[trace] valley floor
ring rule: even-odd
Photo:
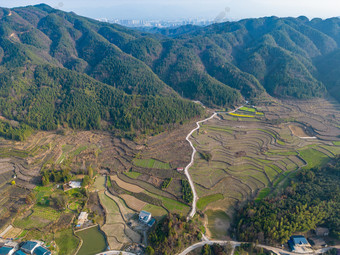
[[[0,143],[0,233],[11,224],[15,227],[6,237],[22,240],[29,238],[43,238],[57,250],[68,249],[75,252],[80,241],[71,231],[79,211],[88,211],[94,218],[106,236],[106,241],[110,249],[137,249],[134,243],[147,244],[147,233],[149,229],[138,222],[138,213],[142,210],[150,212],[155,219],[159,220],[170,212],[188,216],[191,209],[191,203],[187,202],[184,193],[182,181],[187,179],[182,170],[189,163],[192,150],[185,138],[196,125],[192,122],[170,131],[138,141],[132,141],[122,138],[117,138],[106,132],[83,131],[75,132],[69,130],[62,134],[54,132],[39,132],[33,135],[25,142],[15,142],[2,139]],[[249,105],[233,113],[220,112],[212,119],[204,123],[190,138],[197,151],[193,165],[189,170],[198,195],[197,208],[200,214],[204,214],[207,237],[216,239],[230,240],[228,229],[231,222],[235,206],[239,206],[248,199],[260,200],[267,196],[274,195],[284,188],[299,169],[315,167],[323,164],[340,152],[340,106],[335,101],[320,99],[311,101],[272,101],[254,106]],[[74,178],[80,178],[92,168],[97,176],[95,181],[88,190],[87,202],[73,192],[69,193],[69,203],[65,211],[56,210],[44,202],[52,197],[57,188],[56,183],[45,187],[40,187],[40,170],[53,168],[58,169],[71,169]],[[27,195],[32,192],[36,195],[36,204],[28,205],[25,201]],[[60,235],[65,232],[70,238],[69,246],[64,247]],[[63,222],[64,228],[55,229],[57,222]],[[37,224],[44,230],[36,231]]]

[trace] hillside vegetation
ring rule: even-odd
[[[317,226],[324,226],[329,228],[332,236],[338,239],[340,238],[340,220],[338,216],[340,212],[340,194],[339,185],[340,157],[338,156],[333,162],[324,167],[301,171],[297,175],[297,181],[291,183],[279,197],[265,199],[259,202],[251,202],[245,207],[239,210],[237,220],[236,232],[239,239],[245,241],[256,241],[270,243],[285,243],[294,232],[306,232],[310,230],[314,230]]]
[[[271,17],[216,24],[204,28],[191,26],[165,30],[153,29],[148,33],[130,29],[114,24],[101,22],[51,8],[46,5],[40,5],[8,9],[0,7],[0,110],[3,117],[24,123],[38,129],[48,130],[63,126],[74,128],[119,130],[125,133],[157,133],[166,129],[170,126],[201,115],[202,108],[182,98],[198,100],[210,107],[226,108],[239,104],[243,96],[250,99],[269,94],[273,96],[304,99],[324,96],[328,91],[339,100],[337,63],[340,39],[339,18],[330,19],[284,18]]]

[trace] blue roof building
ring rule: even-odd
[[[19,250],[17,251],[12,255],[26,255],[23,251]]]
[[[145,211],[141,211],[139,215],[139,220],[142,222],[147,224],[151,219],[151,213]]]
[[[15,249],[12,247],[4,247],[6,246],[0,248],[0,255],[12,255],[14,253]]]
[[[290,248],[293,252],[300,253],[308,253],[313,252],[311,246],[304,236],[300,235],[295,235],[297,236],[291,236],[290,241],[289,239],[288,244]]]
[[[36,242],[32,241],[28,241],[26,242],[25,242],[21,248],[22,252],[23,250],[24,252],[32,255],[34,250],[40,245]]]
[[[39,246],[34,250],[33,254],[36,255],[51,255],[51,252],[45,248],[41,246]]]
[[[155,221],[155,219],[153,218],[146,224],[150,227],[152,227],[154,225]]]

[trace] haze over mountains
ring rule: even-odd
[[[201,107],[182,98],[198,100],[211,107],[229,107],[237,104],[242,100],[242,96],[248,99],[269,95],[282,98],[306,99],[330,94],[340,101],[340,19],[334,18],[325,20],[317,19],[309,20],[305,17],[293,18],[281,18],[273,17],[243,20],[238,22],[216,24],[206,27],[185,26],[174,29],[154,30],[150,33],[129,29],[118,25],[105,23],[58,10],[42,5],[0,10],[0,112],[6,118],[23,122],[35,128],[48,130],[63,126],[92,129],[118,129],[130,132],[137,130],[147,133],[163,131],[169,125],[187,120],[202,113]]]

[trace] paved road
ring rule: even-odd
[[[206,244],[212,245],[214,244],[227,245],[229,242],[232,246],[234,252],[234,249],[242,244],[242,242],[231,241],[213,240],[206,240],[208,239],[202,237],[203,241],[197,243],[185,249],[185,250],[178,254],[179,255],[185,255],[194,250],[202,247]],[[256,246],[261,248],[261,247],[274,253],[278,255],[298,255],[298,253],[294,253],[283,249],[264,245],[258,245]],[[338,246],[334,246],[321,249],[314,251],[314,253],[309,253],[312,254],[320,254],[324,253],[329,250],[335,248],[340,249],[340,245],[336,245]],[[232,254],[234,253],[233,251]]]
[[[111,250],[113,251],[107,251],[96,254],[97,255],[121,255],[119,254],[126,255],[136,255],[136,254],[128,252],[120,251],[115,251]]]
[[[241,244],[240,242],[231,241],[213,240],[206,240],[197,243],[185,249],[185,250],[178,254],[179,255],[185,255],[194,250],[198,248],[200,248],[207,244],[211,245],[216,244],[225,245],[229,243],[232,245],[233,249]]]
[[[269,250],[275,253],[276,254],[281,255],[285,254],[290,255],[296,255],[299,253],[296,253],[284,250],[279,248],[263,245],[257,245],[257,247],[261,247],[265,249]],[[309,254],[321,254],[326,252],[331,249],[336,248],[336,249],[340,249],[340,245],[336,245],[338,246],[333,246],[316,250],[312,253],[306,253]]]
[[[189,168],[193,165],[194,161],[194,157],[197,151],[190,140],[191,135],[200,128],[200,124],[212,119],[217,115],[217,112],[214,112],[213,115],[206,119],[196,122],[197,127],[192,130],[187,136],[186,139],[189,143],[193,150],[190,163],[185,167],[185,171],[184,172],[188,180],[192,190],[193,194],[192,210],[191,211],[188,217],[188,218],[192,218],[195,215],[196,211],[196,205],[198,198],[194,184],[191,177],[189,173]],[[226,113],[231,113],[235,112],[239,109],[243,107],[243,105],[231,111]]]

